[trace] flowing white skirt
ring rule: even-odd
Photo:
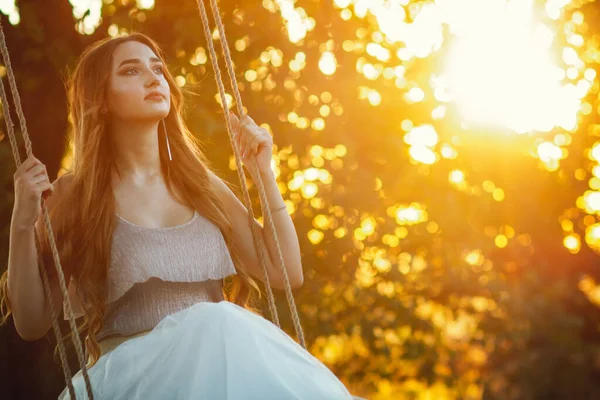
[[[266,319],[228,301],[222,301],[217,303],[201,302],[166,317],[147,335],[128,340],[101,357],[95,365],[88,370],[95,400],[168,400],[172,399],[191,400],[267,400],[271,399],[284,400],[344,400],[353,398],[340,380],[320,361],[309,353],[278,327]],[[80,370],[72,379],[77,399],[88,399],[83,378]],[[67,387],[58,399],[71,399]]]

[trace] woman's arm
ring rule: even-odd
[[[248,223],[248,210],[222,180],[209,170],[209,176],[218,195],[224,204],[234,226],[234,240],[241,251],[245,266],[250,274],[264,282],[262,267],[253,243],[252,232]],[[280,245],[288,278],[292,288],[299,288],[303,283],[303,276],[299,242],[293,222],[287,211],[283,210],[272,214],[273,222]],[[267,226],[263,228],[254,218],[254,223],[260,233],[258,239],[267,251],[267,257],[265,261],[271,287],[284,290],[284,282],[278,259],[272,232]],[[260,173],[271,209],[276,209],[284,205],[283,200],[278,188],[274,173],[270,170]],[[257,177],[252,177],[256,181]]]
[[[35,245],[35,231],[33,226],[25,227],[19,227],[15,223],[11,223],[9,243],[8,270],[8,297],[11,308],[14,323],[17,333],[24,339],[30,341],[37,340],[46,333],[38,322],[43,319],[46,301],[41,277],[38,268],[37,251]]]
[[[303,277],[301,255],[298,236],[292,220],[286,209],[273,213],[271,211],[275,233],[270,227],[266,220],[266,215],[263,215],[264,224],[263,235],[273,264],[273,268],[281,275],[274,235],[276,234],[279,243],[286,268],[292,287],[299,288],[303,283]],[[275,210],[285,206],[284,201],[279,190],[274,172],[269,168],[268,170],[259,172],[263,183],[270,209]],[[258,178],[251,172],[250,174],[256,183]],[[262,209],[266,209],[267,205],[261,200]],[[283,290],[283,277],[281,277],[281,287]]]
[[[35,244],[35,234],[43,232],[43,215],[39,216],[35,226],[24,227],[11,222],[9,247],[8,268],[8,297],[13,315],[15,327],[18,333],[24,340],[31,341],[37,340],[43,337],[51,327],[52,321],[49,305],[46,297],[38,264],[37,251]],[[45,201],[49,211],[53,208],[64,190],[65,183],[63,178],[58,178],[53,184],[55,189],[54,193]],[[50,284],[55,307],[59,312],[63,302],[63,296],[57,281],[53,279]]]

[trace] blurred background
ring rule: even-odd
[[[372,399],[600,399],[600,114],[598,67],[600,60],[600,4],[587,0],[273,0],[221,1],[220,5],[245,105],[255,120],[273,133],[275,145],[272,165],[302,243],[305,284],[294,293],[310,352],[324,362],[355,394]],[[196,3],[191,0],[1,0],[0,11],[35,153],[47,166],[51,180],[69,169],[71,161],[64,81],[80,52],[95,40],[134,31],[146,33],[161,44],[179,86],[187,92],[187,121],[224,179],[238,181]],[[0,330],[0,397],[8,399],[55,399],[65,385],[58,360],[53,358],[54,333],[34,343],[21,340],[11,322]],[[7,265],[15,167],[3,122],[0,128],[0,270]],[[284,294],[276,292],[283,328],[295,338]],[[72,371],[80,369],[71,351]],[[259,211],[255,189],[251,191]]]

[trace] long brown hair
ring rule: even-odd
[[[100,111],[106,103],[105,95],[113,53],[120,44],[134,40],[146,45],[165,63],[163,52],[153,40],[139,32],[115,38],[107,38],[94,43],[82,53],[68,82],[69,120],[72,125],[70,135],[73,142],[73,164],[68,189],[51,211],[52,223],[66,280],[72,277],[77,285],[79,299],[90,309],[85,309],[83,322],[78,325],[79,334],[88,329],[85,344],[93,366],[101,355],[95,335],[102,329],[105,312],[106,286],[109,266],[112,236],[115,225],[115,201],[111,183],[111,171],[114,167],[115,155],[107,130],[107,122]],[[238,250],[232,240],[232,224],[220,200],[211,188],[208,174],[209,164],[201,149],[201,143],[188,129],[183,121],[184,95],[166,68],[164,75],[170,87],[171,109],[165,120],[173,160],[169,161],[164,139],[158,141],[162,172],[169,191],[174,198],[196,210],[219,228],[230,252],[237,274],[228,278],[224,286],[224,298],[258,314],[252,303],[254,294],[261,295],[259,287],[243,267]],[[0,277],[0,299],[2,303],[2,325],[11,313],[7,295],[7,271]],[[44,264],[51,282],[56,282],[57,278],[46,234],[42,246]]]

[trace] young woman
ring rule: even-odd
[[[84,317],[80,330],[87,329],[86,346],[90,378],[96,399],[351,399],[349,392],[327,367],[251,307],[252,294],[260,293],[254,278],[262,279],[263,273],[248,224],[247,211],[226,184],[211,171],[197,141],[182,120],[183,96],[166,67],[162,53],[153,41],[140,33],[97,42],[83,53],[72,75],[69,88],[70,120],[73,124],[74,154],[72,171],[50,183],[44,165],[32,155],[15,173],[15,204],[12,216],[8,270],[0,282],[4,322],[11,312],[18,332],[26,341],[44,337],[52,323],[38,267],[34,238],[36,231],[42,243],[44,265],[49,276],[54,304],[59,305],[63,302],[40,211],[40,197],[46,198],[75,315]],[[270,168],[272,137],[247,117],[240,121],[232,115],[236,141],[243,151],[242,160],[246,165],[255,156],[265,187],[292,287],[301,287],[303,280],[298,239]],[[275,252],[271,232],[255,221],[268,254],[268,274],[272,287],[283,289],[283,277],[271,260]],[[73,379],[77,398],[87,398],[81,371]],[[66,387],[60,398],[70,398]]]

